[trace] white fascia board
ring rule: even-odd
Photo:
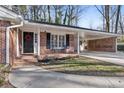
[[[78,32],[86,32],[99,34],[111,36],[116,37],[122,36],[120,34],[116,34],[112,33],[103,32],[92,30],[88,30],[84,28],[85,29],[81,28],[83,29],[79,28],[80,29],[76,28],[68,27],[64,26],[66,27],[62,26],[59,26],[47,24],[43,24],[42,22],[42,24],[38,23],[36,23],[25,21],[25,24],[33,25],[46,27],[46,28],[50,27],[50,28],[63,29],[64,31],[64,29],[69,31]],[[59,31],[59,30],[58,29],[58,31]]]
[[[2,6],[0,6],[0,20],[3,20],[15,22],[19,22],[20,21],[19,17],[20,19],[19,15],[8,9]]]
[[[0,11],[7,14],[12,17],[17,17],[19,15],[17,14],[12,11],[8,9],[3,7],[4,6],[0,6]]]

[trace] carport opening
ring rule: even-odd
[[[116,52],[116,37],[111,37],[107,38],[97,39],[90,40],[80,39],[80,52],[89,51],[94,51],[107,52]]]

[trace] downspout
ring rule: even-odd
[[[6,64],[9,64],[9,33],[11,30],[10,29],[19,27],[23,26],[23,20],[21,20],[21,23],[17,25],[10,26],[6,28]]]

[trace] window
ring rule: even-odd
[[[51,48],[56,49],[60,49],[64,48],[65,44],[65,36],[63,35],[51,35]]]
[[[59,47],[64,47],[64,36],[63,35],[59,35]]]
[[[51,35],[51,47],[53,48],[57,48],[57,43],[58,39],[57,41],[58,36],[56,35]]]
[[[50,35],[52,34],[48,33],[47,34],[47,40],[46,41],[47,45],[47,49],[50,49]]]

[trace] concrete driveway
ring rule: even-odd
[[[124,66],[124,52],[119,52],[113,53],[115,52],[111,53],[113,52],[93,52],[95,51],[91,52],[92,51],[88,52],[90,51],[85,52],[87,51],[80,53],[81,56],[89,57],[92,58],[104,61],[114,63],[115,64]]]
[[[86,87],[88,88],[92,87],[99,88],[118,87],[124,87],[124,77],[108,77],[92,76],[79,75],[65,74],[61,73],[53,72],[46,70],[42,69],[41,67],[35,66],[24,66],[26,67],[22,67],[15,69],[13,69],[9,76],[9,79],[10,83],[16,87],[23,88],[79,88],[84,87],[82,88]]]

